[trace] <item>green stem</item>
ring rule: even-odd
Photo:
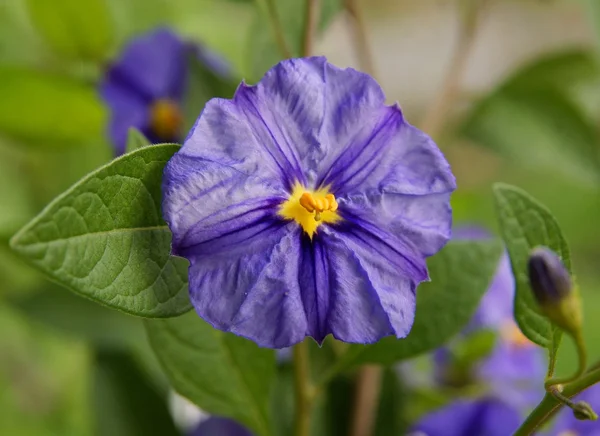
[[[525,436],[533,434],[536,430],[551,418],[564,404],[549,393],[547,393],[543,399],[514,434],[513,436]],[[588,372],[579,379],[566,385],[562,391],[562,395],[570,399],[584,390],[600,381],[600,367]]]
[[[364,71],[376,79],[376,74],[372,54],[369,46],[368,37],[366,29],[364,17],[358,4],[357,0],[344,0],[344,7],[346,11],[350,16],[352,20],[353,29],[354,43],[360,67]]]
[[[310,436],[310,431],[311,414],[312,406],[312,401],[314,397],[310,379],[309,368],[309,360],[308,349],[304,340],[293,347],[294,382],[296,398],[295,407],[296,411],[295,420],[295,436]]]
[[[304,31],[302,45],[302,56],[305,57],[311,56],[313,52],[313,47],[318,25],[320,8],[320,0],[305,0],[306,6]]]
[[[274,37],[281,54],[283,58],[289,58],[293,56],[287,44],[275,3],[275,0],[256,0],[259,6],[267,15],[271,28]]]
[[[574,335],[573,339],[574,339],[578,355],[578,368],[576,372],[570,376],[562,377],[551,378],[545,381],[545,385],[547,391],[551,386],[565,384],[573,381],[577,379],[583,375],[586,369],[587,365],[587,353],[585,344],[582,336],[580,331]]]

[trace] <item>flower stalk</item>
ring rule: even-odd
[[[283,59],[291,58],[292,54],[285,37],[274,0],[256,0],[259,6],[266,14],[271,27],[272,32]]]
[[[296,344],[293,348],[294,384],[295,388],[295,436],[309,436],[311,419],[312,404],[314,396],[313,389],[310,378],[309,363],[309,356],[306,341]]]
[[[320,6],[321,8],[320,0],[305,0],[306,11],[305,12],[305,22],[301,52],[303,57],[311,56],[313,53],[314,42],[316,37],[320,15]]]

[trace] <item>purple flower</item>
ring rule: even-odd
[[[600,436],[600,421],[581,420],[577,420],[573,414],[572,410],[564,406],[557,416],[555,424],[552,430],[551,434],[557,436]],[[594,385],[573,398],[574,402],[583,401],[588,403],[596,412],[600,411],[600,385]]]
[[[545,362],[543,351],[530,342],[519,330],[513,319],[513,303],[515,291],[515,283],[508,256],[505,252],[499,263],[496,273],[488,290],[482,299],[475,315],[463,333],[451,344],[434,351],[435,377],[439,383],[456,385],[472,383],[478,383],[487,385],[490,395],[522,408],[533,406],[544,394],[543,385],[545,373]],[[499,334],[490,355],[478,362],[469,361],[467,368],[456,368],[453,351],[462,341],[466,341],[483,329],[491,329]],[[482,239],[490,236],[485,230],[478,227],[459,228],[453,236],[458,239]]]
[[[512,434],[518,427],[520,423],[520,416],[517,410],[502,401],[492,398],[485,398],[473,400],[460,400],[452,403],[423,417],[411,430],[410,436],[506,436]]]
[[[383,91],[370,76],[351,69],[340,69],[328,63],[324,57],[286,60],[273,67],[255,87],[241,83],[232,100],[216,99],[209,101],[179,152],[167,163],[163,184],[163,214],[173,234],[172,252],[190,260],[189,283],[191,300],[200,316],[216,328],[249,338],[261,346],[279,348],[292,345],[310,336],[320,343],[329,334],[348,343],[373,343],[385,335],[407,336],[415,315],[415,286],[428,278],[425,257],[436,253],[449,239],[451,223],[450,194],[455,188],[455,180],[443,155],[429,137],[406,122],[398,106],[385,106]]]
[[[187,46],[171,30],[161,28],[133,40],[125,47],[118,60],[110,65],[101,84],[100,91],[111,112],[109,135],[115,145],[117,154],[122,154],[125,150],[129,128],[134,127],[141,131],[152,143],[161,142],[176,142],[180,139],[183,119],[180,108],[187,80]]]
[[[188,434],[188,436],[252,436],[252,433],[244,427],[233,420],[226,418],[211,416],[211,417],[201,422],[193,431]]]

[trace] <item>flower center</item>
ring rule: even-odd
[[[305,189],[301,184],[296,184],[289,198],[281,204],[278,214],[286,219],[295,220],[303,229],[308,234],[311,240],[319,225],[323,223],[335,223],[342,219],[337,212],[338,205],[334,195],[329,192],[327,188],[312,191]]]
[[[172,141],[178,138],[183,122],[183,117],[178,104],[172,100],[166,99],[160,99],[153,103],[151,110],[151,129],[158,138],[165,141]]]
[[[503,339],[511,345],[516,348],[527,348],[532,344],[528,338],[523,334],[516,324],[512,321],[507,321],[501,328],[501,335]]]

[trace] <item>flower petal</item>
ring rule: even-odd
[[[505,436],[511,434],[520,425],[520,417],[518,411],[497,400],[489,398],[488,399],[466,400],[456,401],[423,417],[411,430],[410,435],[445,436],[469,436],[473,435],[484,436]]]
[[[186,57],[186,47],[175,34],[166,29],[159,29],[151,33],[135,39],[126,46],[120,57],[107,71],[107,80],[119,84],[124,88],[134,91],[149,104],[153,100],[161,98],[181,99],[187,78]]]
[[[355,343],[373,343],[385,336],[392,335],[403,338],[410,331],[414,318],[416,281],[401,272],[406,268],[411,268],[403,258],[394,257],[393,250],[385,246],[378,246],[379,242],[366,232],[356,235],[350,233],[344,234],[323,229],[318,232],[311,243],[305,244],[302,270],[307,271],[314,270],[314,278],[307,274],[301,279],[304,307],[309,321],[310,335],[320,343],[329,332],[338,340]],[[378,252],[372,253],[372,249],[379,250],[391,256],[387,258],[380,257]]]
[[[298,284],[300,246],[300,231],[294,222],[272,229],[246,241],[242,244],[212,254],[194,255],[187,256],[190,260],[190,296],[193,304],[200,316],[216,328],[243,336],[254,341],[260,346],[272,348],[283,348],[294,344],[304,339],[308,329]]]
[[[193,431],[188,433],[188,436],[252,436],[252,433],[240,424],[233,420],[228,418],[224,418],[215,416],[212,416],[201,422]]]
[[[124,153],[126,147],[129,129],[133,127],[141,131],[148,136],[148,128],[150,120],[149,109],[145,102],[129,89],[123,88],[120,84],[105,80],[101,85],[100,89],[100,93],[103,99],[110,109],[111,118],[109,124],[108,133],[111,140],[115,145],[115,150],[117,155]]]
[[[173,234],[172,248],[174,254],[185,256],[189,253],[196,255],[206,253],[211,254],[214,250],[221,251],[251,235],[261,229],[265,231],[277,220],[276,215],[277,205],[284,199],[285,192],[256,177],[249,176],[230,166],[198,157],[185,155],[183,148],[172,157],[165,167],[163,182],[163,215]]]

